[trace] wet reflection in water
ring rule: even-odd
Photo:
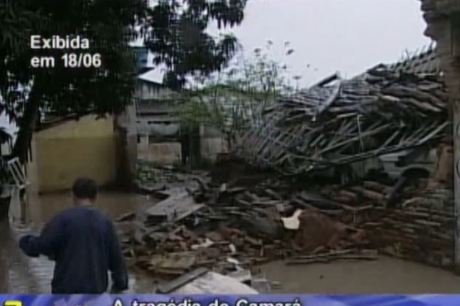
[[[7,221],[0,222],[0,238],[3,246],[0,251],[0,292],[4,293],[8,292],[15,293],[49,293],[54,264],[45,257],[35,258],[29,258],[22,254],[18,247],[17,242],[20,236],[31,231],[38,233],[43,224],[51,218],[57,213],[72,206],[72,199],[69,192],[68,193],[53,194],[37,197],[30,200],[29,210],[28,215],[31,222],[28,229],[22,229],[12,225],[10,226]],[[142,195],[108,192],[102,192],[98,198],[97,207],[110,216],[114,218],[124,213],[137,210],[152,203],[149,199]],[[149,292],[151,281],[144,278],[136,282],[136,274],[131,273],[130,286],[130,291],[134,292],[138,291],[145,292]]]

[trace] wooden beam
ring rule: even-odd
[[[204,268],[199,268],[197,269],[192,271],[188,273],[183,275],[176,279],[168,283],[159,285],[157,291],[157,293],[170,293],[175,290],[185,285],[202,276],[208,272],[208,269]]]
[[[452,44],[451,46],[452,50],[452,54],[454,58],[459,59],[460,57],[460,21],[455,19],[452,22]],[[458,18],[460,18],[460,13],[458,13]]]
[[[454,154],[454,200],[455,216],[456,220],[455,233],[455,269],[458,274],[460,274],[460,99],[452,101],[453,116]]]

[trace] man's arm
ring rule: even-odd
[[[109,221],[109,232],[108,243],[109,251],[108,249],[109,259],[109,269],[111,272],[111,276],[113,284],[111,290],[113,292],[121,292],[128,289],[128,275],[126,266],[123,255],[117,235],[113,222]]]
[[[64,231],[62,219],[59,217],[54,217],[50,222],[46,224],[39,236],[27,235],[22,237],[19,242],[20,247],[26,255],[33,257],[37,257],[41,255],[45,255],[52,259],[55,259],[56,251],[62,242],[62,238],[64,234]]]

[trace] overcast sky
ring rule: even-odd
[[[430,44],[430,40],[422,34],[425,28],[418,0],[248,0],[244,21],[239,27],[232,30],[244,47],[246,54],[250,54],[255,48],[264,47],[269,39],[274,42],[271,53],[272,57],[286,62],[293,75],[302,75],[301,85],[310,84],[337,71],[348,77],[355,75],[379,63],[390,63],[399,60],[405,51],[414,51]],[[284,41],[289,41],[295,52],[289,57],[284,56]]]

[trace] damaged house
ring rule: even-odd
[[[374,260],[381,253],[447,268],[454,265],[455,218],[452,181],[452,142],[447,89],[444,83],[435,50],[431,49],[393,65],[379,65],[354,78],[346,80],[334,75],[299,93],[280,99],[263,112],[262,118],[241,136],[235,151],[237,157],[219,161],[209,174],[201,172],[183,173],[176,169],[158,168],[156,178],[162,177],[161,181],[149,179],[150,187],[145,191],[154,196],[161,196],[158,204],[120,221],[136,218],[135,227],[125,247],[126,253],[137,266],[156,275],[179,276],[201,267],[209,268],[229,276],[274,259],[285,259],[287,264],[306,264],[336,260]]]
[[[160,68],[154,68],[138,76],[134,100],[134,114],[131,124],[136,126],[138,158],[140,160],[163,165],[169,165],[189,162],[194,149],[198,155],[211,159],[215,159],[216,155],[226,151],[223,136],[220,132],[203,124],[199,126],[196,135],[187,130],[186,125],[178,112],[181,104],[187,99],[186,90],[180,92],[169,89],[163,83],[164,71]]]
[[[452,141],[448,107],[448,94],[434,49],[429,50],[395,65],[379,65],[350,80],[343,80],[337,75],[328,78],[307,90],[286,98],[281,99],[265,112],[263,124],[248,131],[242,138],[237,154],[249,163],[264,168],[275,169],[280,173],[289,177],[314,177],[327,176],[333,179],[333,183],[315,187],[318,190],[303,197],[311,206],[326,205],[351,212],[353,225],[366,231],[369,238],[378,249],[384,253],[425,262],[439,266],[449,267],[453,265],[455,217],[453,206],[452,175]]]
[[[137,144],[138,158],[142,160],[153,161],[162,164],[172,164],[181,161],[180,126],[179,118],[174,114],[174,108],[179,94],[169,89],[163,85],[161,77],[155,77],[155,71],[149,71],[137,77],[136,83],[135,100],[135,121],[137,132]]]
[[[274,168],[283,173],[292,175],[319,171],[324,169],[337,168],[344,170],[345,166],[357,166],[361,163],[376,158],[391,160],[390,154],[395,154],[406,163],[448,134],[450,124],[447,118],[447,94],[444,84],[438,77],[438,72],[432,58],[434,51],[430,50],[410,60],[393,66],[380,65],[350,80],[343,80],[337,75],[328,78],[307,90],[279,100],[275,105],[265,111],[265,116],[262,124],[249,131],[242,139],[240,155],[251,163],[264,167]]]

